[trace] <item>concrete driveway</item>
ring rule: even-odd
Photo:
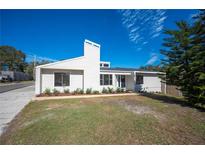
[[[24,82],[19,82],[5,83],[0,83],[0,93],[7,92],[8,91],[17,89],[30,86],[35,84],[34,83],[33,81],[26,81]]]
[[[9,92],[0,93],[0,136],[7,125],[24,107],[24,106],[28,104],[31,99],[34,95],[34,86],[30,86],[26,87],[14,90],[8,91]]]

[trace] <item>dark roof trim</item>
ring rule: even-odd
[[[137,69],[133,68],[123,68],[117,67],[115,68],[99,68],[102,70],[111,70],[124,71],[137,71]]]
[[[166,73],[155,71],[149,71],[140,69],[132,68],[124,68],[116,67],[114,68],[100,68],[100,70],[105,71],[133,71],[131,72],[136,71],[140,71],[150,73],[148,72],[153,73],[155,72],[156,73],[164,74]]]

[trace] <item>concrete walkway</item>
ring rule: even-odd
[[[63,99],[68,99],[83,98],[91,98],[100,97],[104,97],[119,96],[128,96],[139,95],[136,93],[123,93],[121,94],[103,94],[87,95],[78,95],[62,96],[57,96],[41,97],[33,97],[32,100],[36,100],[39,101],[44,100],[48,100]]]
[[[28,104],[32,97],[34,97],[34,86],[28,86],[30,87],[26,87],[14,90],[8,91],[9,92],[0,93],[0,136],[4,129],[7,125],[24,107],[24,106]]]

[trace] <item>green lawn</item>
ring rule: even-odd
[[[159,100],[142,96],[124,96],[122,97],[92,98],[88,99],[56,100],[42,101],[32,102],[26,106],[18,116],[12,121],[7,130],[0,138],[0,144],[205,144],[205,113],[194,108],[186,107],[167,101]]]

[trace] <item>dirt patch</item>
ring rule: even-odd
[[[49,104],[47,108],[44,110],[50,110],[62,107],[64,105],[62,104]]]
[[[60,103],[56,104],[57,103],[53,104],[49,104],[47,108],[44,110],[49,110],[62,109],[62,108],[65,109],[75,109],[80,108],[85,106],[86,105],[81,102],[83,101],[80,101],[80,103],[65,104],[61,103],[63,104]]]
[[[115,103],[118,104],[122,106],[127,110],[136,114],[140,115],[149,114],[153,116],[157,119],[160,121],[158,122],[164,122],[166,120],[166,116],[163,114],[159,113],[155,111],[154,110],[154,109],[148,106],[144,106],[140,104],[138,104],[129,100],[127,101],[123,100],[119,100],[119,101]]]
[[[21,127],[26,127],[35,123],[41,120],[45,119],[49,119],[53,117],[55,115],[51,113],[50,113],[49,114],[42,116],[38,118],[36,118],[30,121],[23,123]]]

